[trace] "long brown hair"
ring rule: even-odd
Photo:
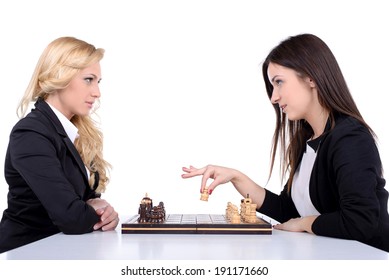
[[[310,34],[303,34],[295,36],[289,37],[273,49],[266,58],[262,66],[262,72],[268,97],[271,99],[273,87],[268,78],[268,71],[269,63],[274,63],[295,70],[302,77],[308,77],[314,81],[318,91],[318,98],[321,105],[329,112],[329,116],[332,128],[335,124],[335,114],[342,114],[351,116],[358,120],[369,129],[374,137],[374,133],[364,120],[359,111],[352,97],[340,68],[335,57],[328,46],[317,36]],[[313,131],[309,124],[304,120],[298,120],[292,121],[288,120],[286,114],[282,112],[277,103],[273,105],[276,115],[276,124],[273,139],[271,153],[271,159],[269,179],[272,173],[278,146],[280,146],[280,161],[282,177],[283,179],[289,170],[288,190],[290,189],[300,156],[305,146],[306,141],[313,135]]]

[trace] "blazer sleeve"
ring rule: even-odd
[[[328,170],[322,175],[331,179],[325,189],[323,188],[319,191],[336,194],[334,196],[338,197],[338,205],[334,211],[325,211],[313,222],[312,229],[315,234],[341,238],[361,240],[368,240],[377,229],[379,225],[380,215],[380,204],[377,194],[384,184],[384,180],[381,176],[381,163],[378,151],[373,138],[368,131],[359,127],[356,127],[350,131],[334,135],[328,141],[330,141],[328,148],[324,148],[324,153],[329,157],[323,164],[328,165],[321,170]],[[325,193],[322,193],[321,204],[324,208],[331,203],[324,201]],[[320,182],[326,180],[318,177]]]
[[[287,191],[287,185],[285,185],[283,191],[278,195],[266,189],[265,198],[263,203],[261,207],[258,211],[276,220],[281,223],[288,221],[289,219],[299,217],[299,214],[290,196]]]
[[[54,225],[58,227],[60,231],[66,234],[79,234],[93,231],[93,226],[99,221],[99,217],[93,208],[83,201],[81,195],[75,191],[76,187],[68,179],[65,174],[64,169],[74,169],[74,174],[81,173],[75,169],[77,165],[63,166],[59,158],[59,152],[62,144],[54,138],[53,134],[50,129],[40,122],[35,120],[29,120],[29,123],[23,122],[12,131],[10,139],[9,154],[12,165],[23,178],[47,212]],[[80,184],[86,184],[81,181]]]

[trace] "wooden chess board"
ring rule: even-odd
[[[139,215],[135,215],[121,225],[122,234],[163,234],[161,233],[170,234],[272,234],[272,225],[259,217],[256,223],[241,223],[233,224],[228,222],[224,215],[218,214],[170,214],[166,216],[165,222],[159,223],[138,223],[138,219]]]

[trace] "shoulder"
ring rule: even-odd
[[[13,155],[29,153],[33,151],[42,153],[53,147],[58,150],[63,146],[62,136],[57,131],[57,129],[49,118],[39,110],[33,110],[23,118],[16,123],[11,132],[9,139],[9,145],[10,151]]]
[[[333,140],[339,140],[345,138],[351,139],[355,137],[360,138],[371,139],[374,143],[374,138],[368,128],[358,120],[350,116],[346,116],[342,115],[335,119],[335,125],[332,129],[327,132],[326,138]]]
[[[18,121],[13,128],[10,135],[10,140],[14,144],[19,143],[23,144],[30,143],[35,143],[48,140],[51,142],[56,142],[60,141],[58,130],[56,126],[52,121],[46,114],[39,110],[34,109],[23,118]]]
[[[335,121],[335,126],[325,134],[321,143],[321,154],[325,153],[329,157],[332,155],[338,158],[345,155],[356,154],[370,154],[368,155],[378,154],[378,151],[374,137],[366,126],[355,118],[348,116],[340,116]]]
[[[19,131],[19,130],[40,132],[41,133],[51,133],[57,131],[58,133],[62,133],[62,131],[60,123],[54,112],[52,111],[47,103],[41,99],[37,99],[39,100],[35,103],[35,108],[23,118],[14,126],[13,131]]]
[[[43,115],[40,111],[34,109],[28,114],[23,118],[18,121],[15,125],[12,131],[12,132],[23,131],[28,131],[43,132],[47,132],[49,131],[51,126],[50,124],[50,120]]]

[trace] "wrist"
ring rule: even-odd
[[[230,181],[233,185],[237,185],[237,184],[239,185],[243,180],[243,173],[242,173],[239,171],[235,169],[231,169],[231,177]]]
[[[303,218],[303,230],[310,233],[313,233],[312,229],[312,225],[313,223],[317,217],[318,216],[308,216]]]

